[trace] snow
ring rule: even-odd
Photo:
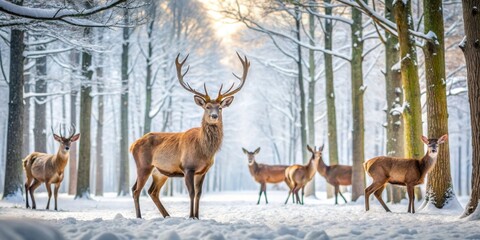
[[[376,200],[371,200],[371,211],[364,212],[363,198],[354,203],[334,205],[334,199],[325,199],[326,192],[317,192],[319,199],[305,198],[305,205],[284,204],[286,191],[268,191],[269,204],[255,205],[258,195],[256,191],[206,193],[201,202],[200,220],[188,220],[188,198],[185,194],[173,197],[162,197],[162,201],[172,217],[164,219],[148,197],[141,197],[140,205],[145,219],[136,219],[131,197],[115,197],[115,193],[109,193],[104,197],[97,197],[93,200],[73,200],[73,196],[63,194],[59,196],[59,211],[53,211],[24,209],[24,202],[14,203],[0,200],[0,238],[14,226],[37,229],[43,233],[54,237],[56,231],[60,232],[65,239],[244,239],[383,239],[398,238],[449,239],[470,237],[478,235],[478,222],[461,220],[458,213],[450,211],[428,211],[411,214],[407,213],[406,201],[396,205],[389,205],[393,213],[386,213]],[[37,206],[43,208],[46,203],[46,193],[38,193],[37,198]],[[3,221],[9,223],[9,227],[4,227]],[[469,199],[459,198],[463,203]],[[346,197],[351,198],[347,192]]]
[[[448,201],[445,206],[441,209],[436,208],[434,204],[431,202],[423,203],[426,205],[420,210],[423,214],[424,213],[445,214],[460,215],[463,213],[464,209],[456,197],[454,197]]]
[[[429,38],[427,39],[432,39],[433,40],[438,39],[437,35],[432,31],[430,31],[425,35]]]

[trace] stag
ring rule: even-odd
[[[344,165],[337,165],[337,164],[329,166],[324,163],[323,158],[321,158],[318,166],[317,170],[320,175],[325,178],[328,183],[334,186],[335,192],[335,204],[338,204],[338,193],[342,197],[346,204],[348,202],[341,192],[339,188],[340,185],[344,186],[348,186],[352,184],[351,182],[352,172],[352,166]]]
[[[26,195],[26,208],[29,208],[28,194],[30,193],[32,204],[32,209],[36,209],[36,204],[34,194],[35,189],[44,181],[48,194],[48,199],[46,209],[49,209],[50,202],[52,193],[51,188],[51,184],[55,184],[54,195],[55,204],[54,209],[57,210],[57,201],[58,191],[64,177],[64,170],[69,159],[69,152],[71,144],[80,138],[80,133],[76,134],[75,126],[72,125],[70,128],[68,137],[67,137],[59,131],[59,135],[55,134],[53,128],[52,129],[53,136],[56,141],[60,143],[57,153],[53,155],[51,154],[36,152],[29,154],[23,161],[23,165],[26,175],[25,189]]]
[[[296,164],[288,167],[285,171],[286,182],[290,189],[289,193],[285,202],[286,205],[291,194],[292,198],[296,197],[296,203],[304,204],[304,189],[306,184],[314,178],[315,173],[317,170],[318,163],[322,156],[323,144],[317,151],[314,145],[314,149],[307,145],[307,149],[312,153],[312,156],[306,165],[300,165]],[[302,197],[300,201],[298,193],[301,188],[302,192]]]
[[[373,193],[376,198],[387,212],[391,212],[384,202],[381,195],[387,183],[402,185],[407,187],[407,192],[409,199],[408,213],[415,213],[414,204],[414,188],[416,185],[423,184],[426,174],[432,170],[436,163],[438,151],[438,145],[444,143],[448,137],[447,133],[438,139],[429,139],[422,135],[422,141],[429,147],[425,155],[422,159],[399,158],[384,156],[376,157],[371,159],[364,163],[364,168],[373,180],[372,184],[365,189],[365,207],[367,212],[369,209],[369,196]]]
[[[274,165],[260,164],[256,162],[255,157],[260,151],[260,147],[254,151],[250,152],[244,148],[242,148],[243,152],[248,156],[248,162],[250,173],[256,182],[260,183],[260,188],[259,197],[257,202],[257,206],[260,202],[262,194],[263,193],[265,197],[266,204],[268,204],[267,196],[266,191],[266,183],[279,183],[285,180],[285,169],[289,166],[283,165]]]
[[[244,59],[237,53],[243,67],[243,73],[241,77],[234,75],[241,83],[234,89],[234,84],[226,91],[222,92],[223,85],[221,85],[217,98],[211,99],[207,91],[206,84],[203,85],[205,94],[194,90],[189,84],[184,82],[184,78],[190,67],[182,74],[182,68],[188,57],[179,62],[179,54],[175,61],[178,81],[185,90],[194,94],[194,100],[197,105],[203,108],[204,112],[202,120],[201,127],[193,128],[184,132],[176,133],[152,132],[146,134],[132,144],[130,149],[135,160],[137,171],[137,179],[132,189],[137,218],[142,218],[139,203],[139,198],[141,191],[154,168],[159,172],[154,174],[152,184],[148,192],[156,206],[164,217],[170,216],[159,199],[158,192],[169,177],[184,177],[190,199],[190,218],[199,219],[199,202],[202,192],[202,187],[205,175],[214,162],[214,156],[221,146],[223,135],[222,109],[231,105],[235,94],[241,90],[245,83],[250,65],[246,57]]]

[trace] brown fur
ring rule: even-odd
[[[286,205],[291,194],[297,198],[296,203],[303,204],[304,190],[305,185],[314,178],[315,173],[317,170],[318,163],[321,157],[323,147],[318,151],[313,150],[307,145],[308,150],[313,154],[309,161],[306,165],[300,165],[296,164],[288,167],[285,171],[286,182],[290,189],[287,199],[285,202]],[[300,201],[298,193],[301,188],[302,192],[302,197]]]
[[[344,186],[348,186],[352,184],[351,182],[352,174],[352,166],[344,165],[333,165],[329,166],[324,163],[323,158],[321,158],[317,169],[318,173],[325,178],[328,183],[334,186],[335,192],[335,204],[338,204],[338,193],[342,197],[346,204],[347,201],[341,192],[339,188],[340,185]]]
[[[184,177],[190,199],[190,218],[199,219],[199,202],[202,192],[202,186],[205,175],[214,162],[214,156],[221,146],[223,137],[222,108],[228,107],[234,99],[233,95],[241,89],[246,79],[249,63],[245,57],[245,61],[238,55],[242,63],[244,70],[239,87],[232,90],[233,86],[225,92],[219,91],[218,97],[214,100],[209,97],[205,86],[205,94],[196,91],[183,81],[186,72],[182,74],[182,67],[188,57],[180,62],[178,55],[176,61],[177,77],[181,86],[188,91],[194,94],[194,102],[204,109],[201,127],[177,133],[149,133],[134,142],[130,149],[134,157],[137,169],[137,179],[132,189],[137,218],[142,218],[139,203],[140,193],[154,168],[153,182],[148,192],[158,209],[164,217],[170,216],[159,199],[159,191],[169,177]]]
[[[23,161],[23,165],[26,175],[25,189],[26,195],[26,208],[29,208],[28,195],[30,191],[30,196],[32,200],[32,209],[36,209],[36,203],[34,197],[34,191],[40,184],[44,182],[48,193],[48,200],[46,209],[49,209],[49,207],[51,196],[51,184],[55,184],[54,195],[55,204],[54,209],[57,210],[57,201],[58,191],[64,177],[64,171],[69,159],[69,153],[68,149],[64,149],[67,145],[69,149],[71,143],[77,141],[80,135],[78,134],[74,136],[73,135],[68,138],[66,138],[54,135],[55,139],[61,143],[56,155],[37,152],[34,152],[27,156]]]
[[[154,168],[156,172],[153,176],[153,181],[149,191],[150,196],[164,217],[170,216],[159,200],[159,191],[169,177],[186,177],[194,178],[195,185],[199,186],[202,182],[205,175],[214,162],[214,155],[219,149],[221,145],[223,137],[223,130],[221,116],[217,124],[209,124],[205,119],[209,116],[206,114],[202,123],[202,127],[197,128],[193,128],[185,132],[175,133],[162,133],[158,132],[146,134],[132,144],[130,149],[134,157],[137,168],[137,180],[132,189],[134,196],[138,198],[140,191]],[[200,187],[196,192],[195,205],[199,200],[201,190]],[[139,206],[136,205],[137,213],[137,217],[141,217]],[[192,218],[198,218],[197,214],[192,212]],[[137,184],[141,180],[142,186]]]
[[[249,162],[249,169],[250,173],[256,182],[260,183],[260,188],[259,197],[257,203],[259,205],[262,193],[265,195],[265,200],[268,205],[268,201],[266,191],[266,183],[279,183],[285,180],[285,169],[289,166],[283,165],[269,165],[265,164],[257,163],[255,159],[255,155],[259,152],[260,148],[253,152],[249,152],[247,149],[242,148],[245,154],[247,154]]]
[[[373,193],[378,200],[387,212],[391,212],[390,211],[382,199],[381,195],[387,183],[407,186],[407,193],[409,197],[409,203],[408,212],[415,213],[414,204],[414,188],[416,185],[423,184],[426,174],[432,170],[435,165],[438,152],[436,149],[438,145],[447,140],[447,134],[438,139],[427,139],[426,137],[422,137],[423,142],[428,145],[428,149],[424,157],[420,160],[416,159],[401,158],[382,156],[373,158],[364,163],[364,167],[368,174],[373,179],[373,183],[365,189],[365,203],[366,211],[369,211],[369,196]]]

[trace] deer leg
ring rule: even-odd
[[[25,186],[26,202],[26,208],[27,208],[31,207],[29,205],[29,199],[28,195],[29,193],[29,185],[30,187],[31,183],[33,180],[31,177],[30,179],[27,175],[27,178],[24,186]]]
[[[195,203],[194,214],[194,218],[199,219],[199,203],[202,193],[202,188],[205,177],[205,173],[204,175],[195,176],[194,178],[195,188]]]
[[[259,205],[261,198],[262,193],[262,189],[263,183],[261,183],[259,193],[257,204],[258,205]]]
[[[266,204],[268,204],[268,201],[266,191],[266,183],[263,183],[261,187],[261,191],[262,191],[265,197]]]
[[[339,204],[338,203],[338,199],[339,187],[338,185],[334,185],[335,200],[335,205]]]
[[[383,191],[384,190],[386,185],[384,185],[382,186],[375,191],[374,194],[377,199],[381,204],[383,207],[387,212],[391,212],[389,208],[388,208],[383,200],[381,195]]]
[[[141,212],[139,204],[139,198],[142,190],[148,178],[152,171],[153,167],[149,167],[151,168],[137,169],[137,179],[134,185],[135,188],[132,195],[133,195],[136,213],[136,218],[141,218]]]
[[[54,210],[57,211],[57,203],[58,193],[60,186],[61,182],[60,182],[56,184],[55,183],[54,194],[54,202],[55,200]]]
[[[304,203],[304,190],[305,186],[303,186],[301,190],[302,197],[301,202],[302,206]]]
[[[410,213],[414,213],[414,207],[413,203],[414,199],[414,186],[407,185],[407,192],[409,199],[408,212]]]
[[[194,199],[195,195],[194,182],[194,170],[186,170],[185,173],[185,182],[189,193],[190,201],[190,214],[189,218],[194,218]]]
[[[29,189],[30,195],[32,202],[32,209],[36,209],[36,204],[34,196],[34,192],[37,187],[38,189],[38,186],[42,183],[36,179],[34,179],[32,184],[30,185]]]
[[[47,190],[48,195],[48,199],[46,209],[49,210],[49,206],[51,198],[52,192],[51,188],[51,184],[47,181],[46,183],[45,181],[45,185]]]
[[[159,196],[162,187],[165,183],[167,181],[168,177],[163,175],[157,177],[154,173],[152,183],[148,191],[148,193],[160,212],[164,218],[170,216],[160,201]]]
[[[340,190],[338,191],[340,192],[338,192],[345,202],[346,204],[347,202],[346,198],[345,198]]]
[[[294,191],[295,196],[296,200],[296,204],[299,204],[300,202],[300,198],[298,194],[298,193],[300,189],[298,186],[295,186]]]
[[[374,192],[379,188],[385,184],[379,183],[378,183],[374,181],[372,184],[365,189],[365,207],[366,211],[369,211],[369,199],[370,195]]]
[[[285,205],[286,205],[289,199],[292,192],[290,188],[286,201],[285,200]],[[292,196],[292,198],[293,198],[293,197]]]

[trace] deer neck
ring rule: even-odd
[[[322,157],[318,162],[318,167],[317,169],[321,176],[322,175],[324,177],[328,176],[327,175],[327,167],[328,167],[324,162]]]
[[[203,119],[200,133],[201,145],[202,152],[207,156],[213,156],[219,149],[221,145],[223,138],[223,125],[221,119],[218,123],[214,124],[209,124],[204,120]]]
[[[420,160],[421,164],[420,163],[421,175],[421,179],[423,179],[426,175],[426,174],[432,170],[436,163],[438,152],[434,154],[431,154],[428,150],[424,157]]]
[[[306,167],[308,177],[311,178],[312,178],[316,171],[317,171],[318,159],[312,158],[314,159],[310,159],[310,160]]]
[[[69,152],[62,149],[62,145],[58,150],[56,155],[53,158],[53,162],[57,172],[63,172],[68,162],[69,158]]]
[[[250,165],[249,163],[249,169],[251,173],[251,174],[255,174],[256,173],[258,169],[258,165],[256,161],[254,161],[253,164]]]

